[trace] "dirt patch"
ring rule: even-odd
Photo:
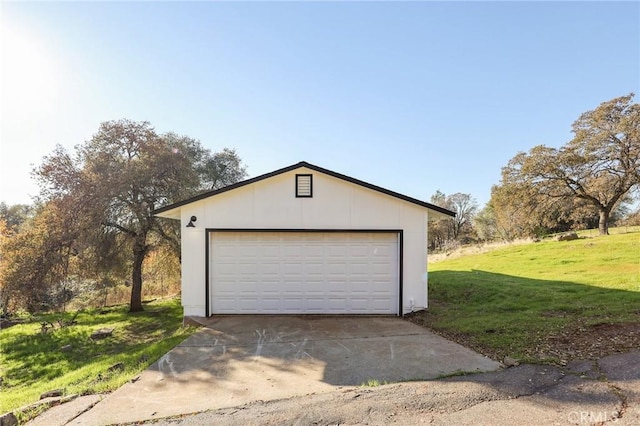
[[[543,336],[537,336],[536,343],[526,350],[525,355],[532,360],[551,363],[578,360],[593,360],[616,354],[637,350],[640,346],[640,321],[624,323],[603,323],[592,325],[576,323],[559,331]],[[409,315],[408,320],[429,329],[435,333],[472,349],[495,360],[502,360],[506,356],[514,355],[487,346],[477,342],[472,335],[434,328],[430,325],[428,315]],[[548,312],[546,316],[551,317],[565,315],[558,312]],[[487,330],[489,334],[496,330]]]
[[[640,322],[616,323],[606,323],[591,325],[576,325],[548,336],[544,341],[547,345],[546,352],[553,356],[571,360],[580,359],[598,359],[610,355],[637,350],[640,346]]]

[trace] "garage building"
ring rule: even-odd
[[[182,302],[185,316],[209,316],[217,314],[374,314],[399,315],[427,308],[427,221],[455,216],[452,211],[304,162],[300,163],[158,209],[156,216],[181,220],[182,280]]]

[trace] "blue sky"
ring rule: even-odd
[[[198,139],[214,152],[226,147],[236,148],[252,177],[304,160],[427,201],[435,191],[472,193],[482,207],[489,199],[491,186],[499,182],[501,168],[519,151],[525,151],[538,144],[560,146],[571,139],[571,124],[580,114],[612,98],[640,91],[640,2],[418,2],[282,2],[0,3],[1,27],[0,202],[26,203],[39,191],[29,173],[58,143],[70,148],[89,139],[103,121],[124,118],[149,121],[160,132],[172,131]]]

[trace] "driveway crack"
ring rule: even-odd
[[[602,424],[616,422],[621,419],[622,419],[628,408],[628,396],[624,393],[622,389],[609,381],[608,377],[606,376],[599,363],[598,359],[594,364],[596,371],[600,376],[601,380],[606,383],[607,386],[610,390],[620,401],[620,407],[614,415],[613,419],[606,421],[602,422]]]

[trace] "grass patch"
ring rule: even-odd
[[[368,379],[361,384],[361,387],[376,387],[388,384],[390,383],[386,381],[387,380],[381,381],[378,379]]]
[[[27,322],[0,331],[0,375],[3,379],[0,391],[0,412],[5,412],[36,401],[41,393],[54,389],[63,389],[66,394],[88,394],[108,392],[117,388],[135,376],[192,333],[194,328],[182,328],[182,310],[179,300],[173,299],[146,304],[144,312],[127,314],[128,306],[122,306],[82,311],[75,319],[77,324],[51,330],[45,333],[41,332],[41,322],[46,321],[53,324],[71,320],[73,313],[50,314],[33,317]],[[112,336],[102,340],[89,339],[91,333],[102,328],[114,328]],[[117,368],[109,368],[121,363]]]
[[[614,231],[615,235],[600,237],[584,237],[578,240],[563,242],[548,240],[541,242],[505,247],[484,253],[460,257],[429,264],[429,310],[412,315],[410,319],[497,359],[508,356],[531,362],[552,362],[569,359],[597,357],[622,350],[632,350],[640,340],[640,232],[618,233]],[[614,330],[625,330],[617,336]]]

